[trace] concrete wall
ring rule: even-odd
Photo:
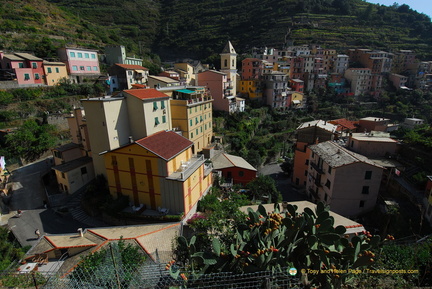
[[[129,142],[129,136],[131,135],[127,116],[128,114],[126,103],[122,98],[112,99],[97,99],[83,100],[82,104],[85,110],[86,117],[86,121],[88,129],[96,175],[101,174],[106,175],[104,160],[99,154],[102,152],[117,148]]]

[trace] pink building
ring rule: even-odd
[[[25,61],[25,67],[30,68],[31,68],[31,72],[34,78],[34,83],[37,84],[44,84],[44,79],[43,81],[44,76],[43,61],[43,59],[37,57],[31,54],[27,53],[15,53],[15,55],[24,59]]]
[[[6,54],[0,51],[0,67],[3,71],[4,76],[9,74],[10,80],[16,80],[19,85],[34,85],[43,84],[44,72],[42,64],[44,60],[28,53],[22,53]]]
[[[213,70],[207,70],[198,74],[198,86],[206,86],[210,92],[214,100],[213,105],[213,109],[218,110],[226,111],[231,113],[236,111],[236,103],[235,92],[233,91],[233,87],[227,76],[225,73]]]
[[[97,50],[86,49],[80,48],[70,48],[66,47],[58,49],[58,54],[61,61],[66,63],[67,69],[71,80],[76,83],[81,83],[84,78],[90,78],[92,79],[100,77],[100,70]]]
[[[297,57],[293,59],[291,69],[291,73],[290,78],[293,79],[304,79],[304,75],[305,69],[304,71],[305,63],[305,58],[303,57]]]
[[[242,80],[251,80],[258,79],[262,76],[263,70],[263,63],[260,59],[256,58],[247,58],[242,61]]]

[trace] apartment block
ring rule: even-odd
[[[380,187],[383,168],[367,158],[359,154],[350,151],[332,141],[328,141],[310,146],[309,166],[308,171],[306,191],[310,199],[314,202],[322,201],[329,205],[332,211],[346,217],[355,217],[371,211],[375,207]]]
[[[370,92],[372,87],[372,78],[371,69],[369,68],[350,68],[345,71],[344,77],[348,80],[351,88],[351,92],[357,97],[365,95],[369,95]]]
[[[294,161],[292,182],[297,186],[304,187],[306,186],[306,183],[308,174],[309,158],[310,152],[309,147],[310,145],[334,139],[336,134],[336,126],[325,121],[321,120],[317,120],[309,122],[303,123],[297,128],[296,133],[296,138],[294,157]]]
[[[172,128],[177,132],[194,143],[191,149],[193,154],[200,152],[211,143],[213,133],[212,124],[212,105],[213,99],[210,93],[203,87],[193,87],[189,86],[181,89],[162,88],[158,90],[170,97],[170,103]]]
[[[123,64],[117,63],[108,68],[108,74],[113,78],[110,85],[112,91],[122,90],[127,89],[131,89],[136,84],[143,84],[143,85],[147,84],[148,79],[149,75],[149,70],[141,65]]]
[[[97,50],[88,49],[71,47],[65,47],[63,48],[59,48],[57,51],[60,61],[66,63],[67,68],[70,80],[75,83],[82,83],[84,79],[97,79],[101,74],[99,64],[98,54]]]

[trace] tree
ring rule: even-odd
[[[109,284],[117,284],[119,288],[127,288],[134,275],[132,273],[138,269],[140,265],[142,265],[146,259],[140,248],[136,245],[128,244],[122,238],[116,243],[109,243],[109,245],[83,258],[71,275],[71,279],[77,282],[87,284],[92,284],[92,286],[100,286],[104,288],[112,288]]]
[[[261,166],[262,162],[262,160],[259,151],[253,148],[251,148],[248,152],[246,158],[247,160],[252,166],[257,167]]]
[[[13,261],[21,259],[24,254],[23,250],[21,248],[20,250],[20,245],[15,241],[11,242],[10,237],[10,233],[8,229],[4,227],[0,227],[0,270],[6,270]]]
[[[293,160],[291,157],[290,159],[286,159],[280,166],[281,168],[284,172],[285,173],[289,176],[290,176],[293,170]]]
[[[54,135],[55,129],[54,125],[43,124],[39,124],[34,120],[27,120],[20,128],[13,133],[6,136],[6,143],[12,153],[28,162],[34,161],[40,157],[43,153],[54,146],[56,139]]]
[[[246,185],[251,192],[252,197],[255,201],[256,199],[263,200],[267,199],[267,203],[276,203],[281,201],[282,197],[279,191],[277,190],[275,181],[269,176],[260,175],[255,179]]]
[[[220,189],[215,188],[198,202],[198,213],[192,216],[192,218],[188,220],[188,223],[195,232],[201,247],[207,248],[211,244],[208,234],[209,230],[213,236],[217,236],[223,243],[230,244],[233,240],[234,233],[230,228],[243,221],[245,215],[239,209],[240,207],[249,204],[245,196],[236,192],[226,192]]]

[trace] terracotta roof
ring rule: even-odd
[[[358,121],[351,121],[344,118],[340,119],[338,119],[329,121],[329,123],[333,124],[337,126],[337,131],[342,131],[347,129],[350,130],[354,130],[356,129],[358,125]]]
[[[114,65],[116,65],[125,69],[136,70],[147,70],[149,69],[139,65],[137,65],[121,64],[117,63]]]
[[[138,83],[130,85],[134,88],[140,89],[148,87],[147,86],[143,84],[139,84]]]
[[[178,134],[172,131],[162,131],[152,135],[139,140],[135,142],[137,144],[143,147],[164,159],[167,161],[171,159],[180,153],[192,146],[193,142]]]
[[[129,90],[124,90],[123,92],[143,100],[144,99],[162,98],[166,98],[169,97],[165,94],[155,89],[133,89]]]

